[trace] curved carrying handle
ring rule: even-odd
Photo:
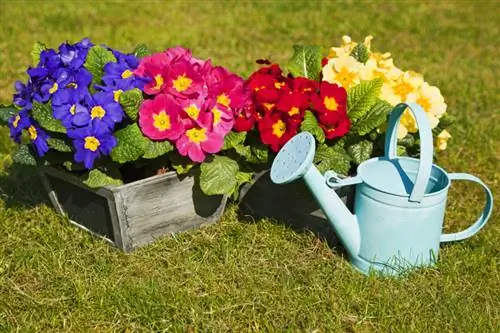
[[[429,121],[425,112],[419,104],[415,103],[407,102],[396,105],[392,111],[389,120],[385,143],[385,156],[389,159],[393,159],[397,157],[397,134],[399,121],[404,111],[408,107],[414,115],[419,130],[420,144],[420,162],[416,180],[408,201],[416,202],[420,202],[424,195],[429,180],[432,167],[433,157],[433,144],[432,133]]]
[[[493,207],[493,197],[492,193],[488,187],[478,178],[474,176],[468,174],[462,173],[453,173],[448,175],[451,180],[466,180],[478,183],[482,186],[485,192],[486,196],[486,204],[480,217],[471,226],[464,230],[459,232],[449,234],[445,234],[441,235],[440,241],[443,242],[459,241],[470,237],[477,233],[486,223],[491,215]]]

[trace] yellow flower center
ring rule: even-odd
[[[163,84],[164,84],[164,80],[162,76],[159,74],[154,77],[155,81],[155,86],[152,88],[155,90],[160,90]]]
[[[416,101],[426,112],[430,112],[431,106],[431,104],[428,98],[423,97],[419,97]]]
[[[84,148],[91,151],[95,152],[99,147],[100,146],[100,142],[96,137],[92,136],[89,136],[85,138]]]
[[[181,75],[180,75],[174,80],[173,81],[173,86],[178,92],[182,92],[186,90],[191,86],[192,82],[192,80],[184,74]]]
[[[161,131],[163,131],[167,130],[171,128],[171,124],[170,117],[168,114],[167,115],[164,109],[157,114],[153,114],[153,126],[157,129]]]
[[[200,112],[200,110],[196,105],[192,104],[185,108],[184,107],[184,111],[193,119],[197,120]]]
[[[222,111],[215,107],[210,111],[212,112],[214,117],[213,120],[213,124],[214,126],[218,124],[219,123],[221,119]]]
[[[185,132],[190,141],[194,143],[198,144],[202,142],[206,141],[207,137],[206,134],[206,130],[205,128],[195,129],[197,128],[193,128]]]
[[[295,107],[292,107],[288,113],[291,116],[298,114],[299,114],[299,108]]]
[[[217,97],[217,103],[218,103],[227,107],[229,107],[231,101],[229,97],[225,94],[223,93]]]
[[[272,133],[279,138],[281,138],[282,137],[286,130],[286,126],[284,122],[282,120],[278,120],[277,122],[272,125]]]
[[[13,123],[12,123],[14,128],[17,128],[18,126],[18,124],[20,120],[21,119],[19,115],[16,115],[16,116],[13,121]]]
[[[413,91],[413,87],[408,83],[406,82],[402,82],[398,84],[393,88],[395,94],[397,95],[404,101],[409,93]]]
[[[55,93],[58,89],[58,85],[57,82],[54,82],[53,86],[49,89],[49,93],[51,94]]]
[[[66,86],[66,88],[71,88],[76,89],[78,87],[77,83],[71,82],[73,83],[68,83]]]
[[[345,88],[349,87],[353,84],[356,77],[356,73],[352,72],[346,67],[342,67],[340,71],[335,74],[335,81],[339,82],[341,86]]]
[[[106,112],[101,106],[96,106],[91,109],[91,117],[92,119],[96,118],[101,119],[105,116]]]
[[[280,89],[286,84],[283,82],[275,82],[274,85],[276,89]]]
[[[119,102],[119,99],[121,95],[123,92],[123,90],[119,89],[114,91],[113,92],[114,101],[116,102]]]
[[[69,112],[73,115],[75,115],[76,111],[76,104],[75,104],[71,106],[69,111],[71,111]]]
[[[133,72],[128,69],[126,69],[121,75],[122,78],[125,79],[126,79],[132,76],[133,74]]]
[[[271,110],[275,105],[274,103],[265,103],[261,104],[266,108],[267,111]]]
[[[336,101],[334,97],[325,97],[324,100],[324,104],[327,110],[332,111],[337,111],[338,107],[338,103]]]
[[[31,125],[28,129],[29,135],[30,135],[30,139],[33,141],[37,139],[37,135],[38,137],[37,131],[35,127]]]

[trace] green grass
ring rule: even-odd
[[[212,332],[224,331],[379,332],[492,332],[500,328],[499,209],[495,210],[489,224],[476,236],[464,242],[442,246],[438,268],[414,272],[403,279],[365,277],[355,272],[344,258],[310,233],[297,233],[277,221],[264,220],[248,223],[238,220],[236,207],[230,207],[220,223],[203,229],[163,239],[130,255],[123,254],[70,225],[50,208],[35,175],[24,170],[4,168],[0,175],[0,331],[147,331]],[[142,41],[155,50],[181,44],[192,49],[196,56],[207,57],[243,75],[255,70],[254,59],[268,57],[280,63],[290,57],[294,43],[317,43],[326,47],[338,43],[344,33],[360,40],[369,33],[375,36],[374,49],[392,52],[398,67],[422,72],[430,83],[439,86],[448,103],[449,112],[458,118],[449,148],[439,159],[439,164],[449,171],[471,172],[483,179],[500,199],[500,143],[498,18],[500,10],[499,4],[382,4],[307,2],[118,2],[78,2],[0,2],[0,101],[10,101],[14,80],[23,79],[32,44],[39,39],[54,47],[65,39],[75,41],[84,36],[123,50],[129,50]],[[455,184],[451,190],[446,220],[446,231],[457,230],[471,223],[478,214],[483,200],[480,190],[466,184]],[[7,164],[12,146],[8,139],[8,132],[4,127],[0,133],[0,167]]]

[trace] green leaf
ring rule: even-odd
[[[413,135],[412,134],[408,134],[403,138],[398,140],[398,145],[402,146],[403,147],[412,147],[415,143],[415,139]]]
[[[369,133],[387,121],[387,117],[393,108],[392,105],[385,101],[378,99],[376,103],[371,107],[365,116],[358,120],[353,126],[351,130],[357,132],[360,136],[365,135]]]
[[[253,177],[254,172],[246,172],[238,171],[238,172],[236,176],[236,184],[230,194],[231,194],[233,200],[237,200],[239,196],[239,191],[242,185],[251,181]]]
[[[227,156],[218,156],[216,155],[211,162],[205,162],[201,164],[200,185],[203,192],[207,195],[217,195],[230,194],[237,183],[237,176],[239,169],[238,163]]]
[[[449,113],[444,113],[440,119],[439,120],[439,126],[442,128],[446,128],[452,125],[455,121],[455,117],[448,114]]]
[[[247,132],[235,132],[231,131],[225,136],[224,140],[224,144],[221,150],[225,150],[229,149],[234,148],[239,145],[242,145],[245,140]]]
[[[38,41],[34,44],[31,54],[33,66],[35,66],[36,67],[40,61],[40,55],[42,51],[46,50],[46,45],[43,43],[39,41]]]
[[[61,164],[69,171],[80,171],[85,170],[85,168],[83,164],[74,162],[72,161],[65,161]]]
[[[353,49],[350,54],[353,57],[358,61],[364,64],[365,63],[366,63],[369,58],[368,50],[366,46],[364,44],[360,43],[361,44],[357,44]]]
[[[6,125],[11,118],[16,115],[19,111],[20,110],[16,109],[13,105],[8,106],[0,105],[0,124]]]
[[[125,113],[129,116],[131,120],[136,121],[138,117],[139,108],[143,101],[143,96],[141,90],[135,88],[130,90],[122,92],[120,96],[119,101]]]
[[[103,47],[99,45],[94,45],[89,51],[84,65],[87,70],[89,70],[93,77],[92,82],[95,84],[100,84],[104,71],[104,67],[107,63],[112,62],[116,62],[116,59],[112,52]]]
[[[29,148],[28,145],[20,145],[18,149],[14,154],[12,158],[15,163],[31,166],[36,166],[37,164],[35,157],[34,157]]]
[[[52,109],[51,108],[50,103],[45,104],[41,104],[33,101],[32,112],[33,117],[41,127],[47,130],[54,132],[62,133],[66,133],[66,129],[59,120],[55,119],[52,113]]]
[[[148,144],[149,140],[143,136],[141,131],[136,122],[135,123],[115,132],[115,136],[117,139],[117,145],[113,149],[111,153],[111,157],[113,161],[120,163],[124,163],[128,162],[133,161],[141,157],[146,151]]]
[[[145,56],[150,55],[150,52],[148,48],[145,44],[141,43],[142,44],[137,45],[133,52],[134,56],[139,57],[137,58],[142,58]]]
[[[155,141],[149,140],[149,141],[145,150],[145,152],[142,158],[149,159],[153,159],[166,154],[174,149],[174,146],[168,141],[167,140],[163,141]]]
[[[123,181],[120,179],[121,177],[116,169],[111,172],[106,173],[98,169],[93,169],[83,175],[81,179],[83,183],[92,188],[97,188],[112,185],[123,185]]]
[[[373,149],[373,142],[372,142],[368,140],[364,140],[359,142],[348,147],[347,151],[348,153],[352,158],[353,162],[357,165],[361,164],[363,161],[367,160],[372,157],[371,156]]]
[[[319,171],[323,173],[329,170],[333,170],[338,173],[346,175],[349,172],[351,159],[345,151],[341,145],[329,146],[323,144],[318,146],[315,153],[314,162]]]
[[[295,77],[305,77],[314,80],[318,80],[322,69],[321,62],[321,48],[318,46],[314,46],[294,45],[294,54],[288,63],[287,68],[290,73]]]
[[[247,162],[255,164],[262,164],[267,162],[268,158],[268,150],[267,146],[266,146],[261,143],[257,143],[251,146],[247,146],[239,145],[234,147],[236,151],[240,156],[244,157]]]
[[[65,141],[64,139],[56,138],[50,137],[52,138],[47,139],[48,146],[51,148],[60,152],[72,152],[73,150],[72,146]]]
[[[397,145],[397,155],[400,156],[408,156],[407,147],[401,145]]]
[[[168,158],[170,161],[171,165],[176,171],[178,175],[180,175],[187,174],[196,164],[193,162],[187,157],[179,155],[178,152],[174,151],[168,154]]]
[[[348,91],[348,99],[347,103],[348,109],[348,113],[350,120],[354,123],[363,118],[369,111],[378,100],[378,96],[380,92],[382,85],[382,80],[378,78],[370,81],[363,81],[359,84]]]
[[[316,138],[319,143],[324,143],[325,139],[324,131],[322,129],[319,125],[317,120],[314,114],[310,111],[306,111],[304,117],[304,119],[301,125],[301,131],[305,131],[309,132]]]

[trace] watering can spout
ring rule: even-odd
[[[314,165],[312,165],[303,177],[308,187],[335,230],[337,235],[348,253],[352,257],[357,257],[360,249],[360,232],[356,216],[352,214],[337,194],[326,183],[325,178]]]
[[[315,139],[310,133],[304,132],[297,135],[288,142],[280,151],[273,163],[271,170],[271,178],[274,183],[281,184],[288,183],[303,177],[306,184],[330,222],[341,242],[350,256],[355,258],[359,255],[360,245],[360,232],[356,217],[352,214],[337,194],[327,184],[325,178],[313,164],[313,160],[315,151]]]

